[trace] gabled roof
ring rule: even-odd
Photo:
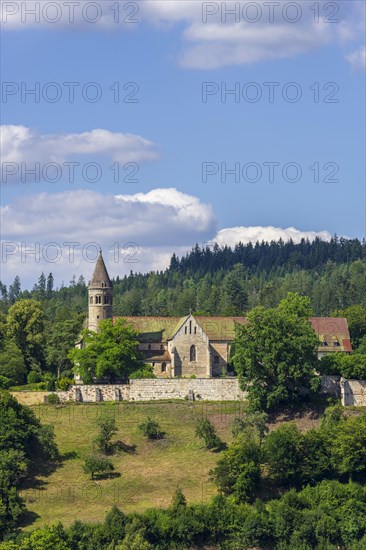
[[[207,335],[210,340],[230,340],[234,339],[235,335],[235,326],[237,323],[242,324],[246,324],[248,320],[244,317],[228,317],[218,316],[214,317],[200,316],[196,316],[194,317]]]
[[[330,352],[339,351],[352,352],[350,337],[346,318],[318,317],[309,318],[309,320],[318,336],[320,341],[319,351]],[[189,317],[136,316],[124,318],[133,325],[140,334],[139,339],[142,342],[165,342],[172,339],[178,330]],[[193,316],[211,341],[232,341],[235,336],[235,324],[246,324],[248,320],[244,317],[226,317],[218,316],[214,317],[204,316]],[[327,344],[323,346],[323,341]]]
[[[95,288],[108,287],[112,286],[105,264],[102,255],[101,250],[94,270],[92,278],[89,282],[89,287]]]
[[[314,317],[309,319],[321,343],[320,347],[322,351],[342,351],[351,352],[352,350],[347,320],[345,318],[327,317]]]
[[[130,323],[131,323],[140,334],[139,340],[142,342],[158,342],[171,340],[182,325],[189,317],[189,315],[182,317],[169,317],[145,316],[123,317]],[[235,323],[239,323],[243,324],[247,322],[245,317],[218,317],[194,316],[195,319],[210,339],[219,341],[232,340],[235,335]]]
[[[167,341],[171,339],[175,332],[176,327],[182,318],[178,317],[148,316],[128,316],[123,318],[133,326],[140,334],[139,340],[142,342],[158,342]],[[117,319],[119,317],[113,317],[113,319]]]

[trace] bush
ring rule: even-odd
[[[213,479],[220,492],[226,495],[234,495],[237,501],[242,502],[247,502],[253,500],[260,482],[261,472],[260,466],[261,458],[261,450],[259,444],[254,438],[253,434],[242,433],[231,443],[218,462],[216,466],[210,473],[211,478]]]
[[[366,354],[356,353],[350,355],[346,355],[341,353],[337,353],[331,356],[325,356],[320,360],[319,369],[320,374],[327,375],[337,375],[342,376],[345,378],[362,380],[366,378]]]
[[[28,384],[32,384],[41,382],[42,378],[42,374],[40,370],[41,369],[34,369],[30,371],[27,376],[27,382]]]
[[[67,391],[74,382],[74,380],[69,378],[63,377],[65,378],[60,378],[57,382],[57,387],[58,389],[63,391]]]
[[[196,436],[204,440],[207,449],[217,450],[221,450],[224,446],[223,441],[219,438],[213,425],[207,418],[199,419],[196,425],[196,430],[195,432]]]
[[[144,365],[144,366],[137,370],[132,373],[129,378],[132,379],[139,379],[152,378],[150,379],[156,378],[155,374],[154,374],[152,365]]]
[[[0,389],[9,389],[9,388],[11,384],[11,380],[9,378],[0,375]]]
[[[60,399],[57,393],[51,393],[50,395],[49,393],[47,400],[48,404],[52,404],[55,405],[60,403]]]
[[[112,448],[111,440],[113,436],[117,431],[117,428],[115,418],[105,416],[97,420],[97,425],[99,428],[99,433],[95,440],[98,447],[101,452],[107,454],[111,452]]]
[[[104,473],[113,471],[114,467],[112,463],[108,460],[104,458],[94,454],[93,454],[86,458],[84,464],[83,469],[85,473],[90,474],[92,480],[93,478],[94,480],[95,474],[99,474],[99,475]]]
[[[157,422],[148,417],[146,421],[142,423],[138,426],[140,430],[147,438],[152,440],[157,439],[161,439],[164,437],[164,433]]]
[[[299,474],[301,462],[301,455],[302,435],[299,431],[295,423],[288,423],[270,432],[265,441],[264,448],[265,455],[270,475],[278,484],[288,486],[298,486],[301,482]]]
[[[260,444],[265,436],[265,435],[269,430],[267,425],[268,421],[268,416],[265,412],[261,412],[257,411],[248,413],[243,416],[235,417],[232,428],[232,433],[234,437],[235,437],[241,433],[247,433],[251,434],[255,432],[258,437]]]

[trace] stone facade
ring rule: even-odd
[[[194,376],[198,378],[215,378],[227,375],[231,348],[238,325],[245,325],[248,321],[243,317],[216,317],[194,316],[190,314],[184,317],[162,317],[154,316],[124,317],[139,333],[139,349],[142,353],[144,363],[151,365],[157,377],[170,379]],[[89,305],[88,328],[97,332],[100,320],[112,318],[112,285],[101,252],[88,288],[89,298]],[[318,356],[340,352],[348,353],[352,351],[346,319],[336,318],[319,318],[309,319],[319,339]],[[76,346],[82,347],[83,343],[79,341]],[[82,383],[81,379],[76,379],[76,383]]]
[[[92,278],[89,282],[88,289],[88,298],[89,302],[88,311],[88,327],[90,330],[97,331],[101,320],[112,318],[112,286],[101,252],[100,253]]]

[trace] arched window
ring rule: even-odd
[[[192,362],[196,361],[196,348],[193,344],[190,349],[190,361]]]
[[[104,298],[104,302],[105,304],[109,304],[109,295],[105,295]]]
[[[161,366],[161,372],[166,372],[166,364],[164,361]]]
[[[90,296],[90,304],[93,304],[93,298],[94,297]]]

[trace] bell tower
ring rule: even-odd
[[[88,289],[88,297],[89,301],[88,310],[88,329],[97,332],[100,321],[112,318],[112,286],[102,255],[101,249],[99,255],[92,278],[89,282]]]

